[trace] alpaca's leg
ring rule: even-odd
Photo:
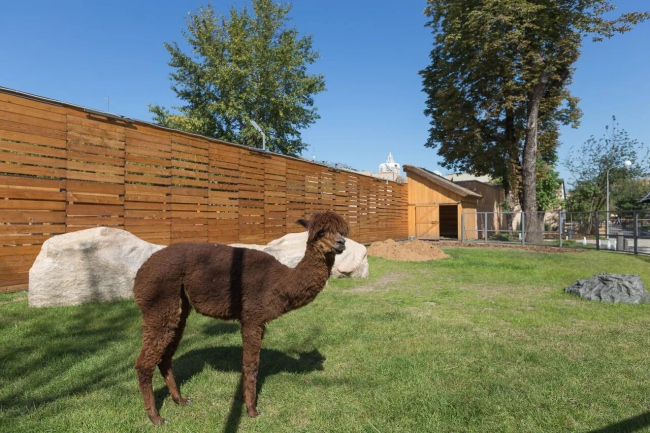
[[[256,408],[257,378],[259,363],[259,358],[264,330],[264,325],[248,325],[242,324],[243,358],[242,384],[243,388],[243,395],[248,415],[251,417],[257,417],[259,414]]]
[[[173,339],[164,352],[161,361],[158,365],[161,374],[165,380],[168,389],[173,401],[177,404],[184,405],[192,401],[190,398],[183,398],[180,393],[172,371],[172,359],[182,338],[187,319],[191,308],[188,301],[183,297],[181,315],[179,324],[175,330],[175,334]]]
[[[166,421],[160,417],[155,405],[152,382],[153,373],[157,364],[161,362],[163,353],[167,347],[175,337],[175,333],[173,329],[162,327],[150,327],[146,326],[143,330],[143,346],[139,355],[136,361],[135,366],[139,382],[139,388],[143,397],[145,409],[150,419],[156,425],[160,425]]]

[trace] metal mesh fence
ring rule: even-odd
[[[586,248],[642,254],[650,254],[650,211],[635,210],[631,211],[603,212],[588,212],[578,213],[559,211],[527,213],[519,212],[477,212],[476,214],[464,213],[461,218],[463,242],[503,243],[536,245],[577,248]]]

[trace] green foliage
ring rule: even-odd
[[[192,51],[188,54],[184,53],[176,42],[164,44],[171,56],[170,64],[176,71],[170,74],[173,89],[185,105],[176,108],[175,114],[160,106],[149,106],[155,121],[162,125],[255,147],[262,147],[262,136],[255,130],[250,121],[256,121],[266,134],[268,150],[294,155],[298,154],[308,146],[301,139],[301,130],[314,123],[319,117],[314,106],[314,96],[325,89],[323,76],[309,73],[307,69],[320,56],[312,48],[312,36],[300,36],[297,29],[287,26],[290,6],[267,0],[252,0],[253,14],[245,7],[239,12],[233,5],[228,16],[217,15],[211,5],[190,14],[187,23],[187,32],[183,33]]]
[[[559,173],[554,170],[554,166],[547,164],[540,160],[537,162],[537,181],[536,186],[538,210],[542,211],[555,210],[561,208],[563,201],[560,195],[560,189],[562,185],[562,182],[559,178]]]
[[[575,180],[572,190],[567,200],[567,209],[571,211],[590,211],[606,209],[607,181],[609,171],[610,207],[615,203],[617,194],[624,196],[628,194],[625,190],[618,187],[624,185],[632,185],[631,181],[648,176],[648,168],[650,164],[650,150],[642,143],[630,138],[627,132],[618,125],[614,116],[611,130],[608,126],[604,135],[597,140],[593,135],[583,144],[576,148],[571,148],[564,165],[572,174]],[[632,166],[627,168],[623,165],[626,160],[632,161]],[[644,197],[638,185],[640,195],[636,200]],[[629,201],[634,199],[629,197],[627,206],[629,210]]]
[[[623,179],[620,183],[615,186],[610,193],[611,195],[611,199],[614,203],[615,209],[626,210],[650,210],[650,203],[638,203],[640,199],[646,196],[650,191],[650,182],[646,179]]]
[[[489,240],[495,241],[506,242],[517,241],[518,239],[514,236],[508,233],[504,232],[500,233],[497,233],[489,236]]]
[[[592,212],[598,209],[602,204],[602,191],[594,181],[584,181],[582,182],[576,182],[573,188],[569,193],[566,200],[566,210],[569,212]]]
[[[540,154],[553,155],[558,145],[558,125],[576,125],[581,114],[577,106],[577,99],[571,95],[568,89],[583,38],[590,34],[595,41],[631,30],[632,26],[649,18],[649,13],[629,13],[613,19],[604,18],[615,7],[607,0],[429,0],[425,11],[434,35],[431,64],[420,73],[423,78],[423,88],[427,96],[426,114],[432,118],[426,147],[437,148],[446,168],[503,178],[506,190],[533,187],[523,195],[534,195],[536,164]]]

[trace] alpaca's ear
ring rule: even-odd
[[[309,221],[308,221],[304,219],[300,219],[295,222],[300,225],[301,225],[306,228],[308,228]]]

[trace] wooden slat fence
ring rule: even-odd
[[[187,241],[266,243],[287,233],[303,230],[295,221],[317,211],[334,209],[350,223],[350,238],[362,243],[390,238],[402,239],[407,237],[407,186],[331,168],[296,158],[287,157],[162,128],[143,122],[127,122],[97,114],[90,114],[80,107],[0,92],[0,292],[27,289],[28,272],[44,241],[55,235],[100,226],[108,226],[126,230],[149,242],[165,245]]]

